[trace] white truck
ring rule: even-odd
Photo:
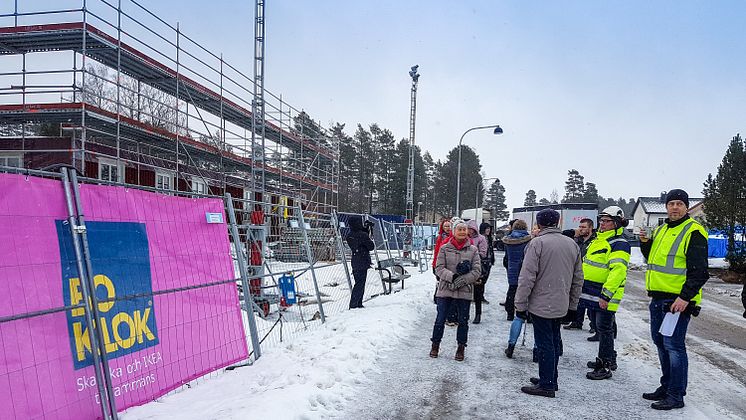
[[[560,212],[560,221],[558,225],[562,230],[569,229],[574,229],[578,227],[581,220],[585,218],[591,219],[594,223],[594,227],[597,227],[598,206],[594,203],[563,203],[559,204],[553,204],[514,208],[512,218],[524,220],[527,224],[530,231],[536,223],[536,214],[543,209],[550,208]]]
[[[478,227],[483,221],[489,221],[491,217],[491,213],[489,209],[481,208],[474,208],[462,210],[460,218],[467,221],[476,219]]]

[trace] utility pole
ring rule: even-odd
[[[420,75],[417,73],[418,69],[418,65],[416,65],[411,67],[409,74],[412,80],[411,93],[410,120],[409,153],[409,159],[407,177],[406,210],[406,219],[410,220],[414,220],[413,210],[414,168],[414,155],[415,151],[414,147],[415,139],[416,101],[417,86]]]

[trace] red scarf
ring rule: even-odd
[[[470,245],[470,241],[467,238],[460,242],[454,237],[456,236],[451,236],[450,238],[450,242],[457,250],[461,250],[462,249],[468,245]]]

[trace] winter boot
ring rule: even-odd
[[[643,399],[654,401],[661,401],[665,399],[667,393],[666,389],[661,386],[657,388],[654,392],[650,393],[643,393],[642,395]]]
[[[596,362],[596,367],[592,372],[588,372],[586,375],[587,378],[593,380],[599,380],[608,379],[612,377],[612,373],[609,367],[610,361],[603,361],[597,357]]]
[[[590,361],[587,362],[587,367],[591,369],[595,369],[599,368],[598,363],[599,359],[597,358],[596,360]],[[615,359],[614,359],[609,362],[609,366],[610,370],[615,371],[617,370],[617,364]]]
[[[481,313],[477,313],[476,312],[475,317],[473,321],[473,324],[480,324],[481,320]]]
[[[563,327],[564,329],[569,330],[582,330],[582,324],[580,324],[576,322],[571,322],[570,324]]]
[[[531,377],[530,380],[530,382],[534,385],[538,385],[540,381],[539,378],[535,377]],[[553,390],[558,391],[558,386],[556,383]]]
[[[433,342],[432,345],[429,355],[432,358],[437,358],[439,354],[439,345],[440,343]]]
[[[651,408],[658,410],[668,410],[680,408],[683,408],[685,404],[683,401],[676,401],[670,398],[665,398],[663,400],[651,403]]]
[[[461,344],[459,344],[454,359],[458,361],[463,361],[465,357],[464,353],[465,351],[465,345]]]
[[[508,344],[508,346],[504,351],[504,352],[507,357],[512,359],[515,347],[515,344]]]
[[[521,388],[521,391],[530,395],[541,396],[552,398],[556,397],[555,396],[555,390],[547,390],[540,388],[537,384],[532,386],[525,386]]]
[[[594,334],[594,335],[587,338],[587,341],[592,342],[598,342],[600,339],[599,334]]]

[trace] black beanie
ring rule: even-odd
[[[552,209],[547,208],[540,211],[536,214],[536,222],[543,227],[553,227],[557,226],[559,222],[560,216],[559,212]]]
[[[689,205],[689,199],[688,195],[684,190],[678,189],[673,189],[667,193],[665,201],[666,204],[673,200],[678,200],[683,201],[688,209]]]

